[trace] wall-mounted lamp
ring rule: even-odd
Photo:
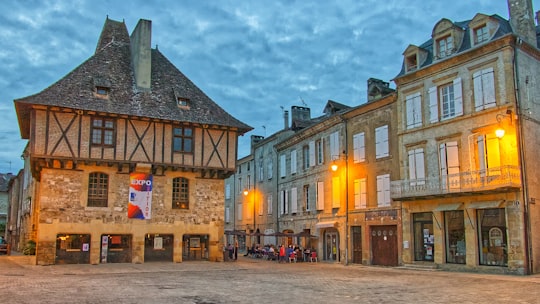
[[[512,111],[511,109],[507,109],[506,112],[506,114],[497,114],[496,118],[498,123],[498,127],[495,132],[496,136],[500,139],[501,138],[505,135],[505,130],[502,126],[502,122],[504,118],[508,117],[510,120],[510,125],[512,125]]]
[[[337,162],[340,158],[340,156],[338,155],[333,155],[331,156],[332,162],[332,163],[330,167],[333,172],[334,170],[334,172],[338,170],[338,166]]]

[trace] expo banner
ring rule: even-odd
[[[151,219],[152,188],[153,178],[151,174],[141,173],[131,173],[130,176],[129,199],[128,208],[128,218],[133,219]]]

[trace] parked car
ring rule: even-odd
[[[1,243],[0,246],[0,254],[7,254],[8,252],[8,244],[6,243]]]

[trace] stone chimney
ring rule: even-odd
[[[140,19],[137,25],[133,31],[130,37],[131,56],[137,89],[145,90],[150,90],[151,86],[151,21],[149,20]]]
[[[536,34],[532,4],[532,0],[507,0],[508,4],[510,18],[510,22],[513,32],[517,35],[522,39],[532,45],[536,47],[537,45]]]
[[[285,110],[284,110],[283,114],[284,122],[284,130],[288,130],[289,128],[289,111]]]
[[[310,114],[310,108],[297,106],[292,106],[291,108],[292,116],[292,120],[295,121],[299,120],[304,121],[309,120],[311,119]]]
[[[291,109],[291,128],[294,130],[298,130],[303,128],[308,124],[311,119],[310,110],[310,108],[297,106],[292,106]]]
[[[251,148],[252,148],[257,144],[263,140],[264,140],[264,137],[263,136],[255,135],[251,135]]]

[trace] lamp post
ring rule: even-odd
[[[254,190],[252,191],[251,192],[252,198],[253,216],[253,232],[256,233],[256,215],[255,194],[255,190]],[[246,189],[243,192],[244,195],[247,199],[250,192],[250,191]]]
[[[348,169],[348,158],[347,147],[343,152],[343,157],[345,164],[345,232],[344,230],[345,236],[345,265],[348,265],[348,259],[349,237],[349,199],[348,182],[349,184]],[[341,159],[341,155],[333,155],[332,158],[333,161],[330,167],[333,172],[337,171],[339,167],[335,160]],[[344,131],[347,133],[347,130]]]

